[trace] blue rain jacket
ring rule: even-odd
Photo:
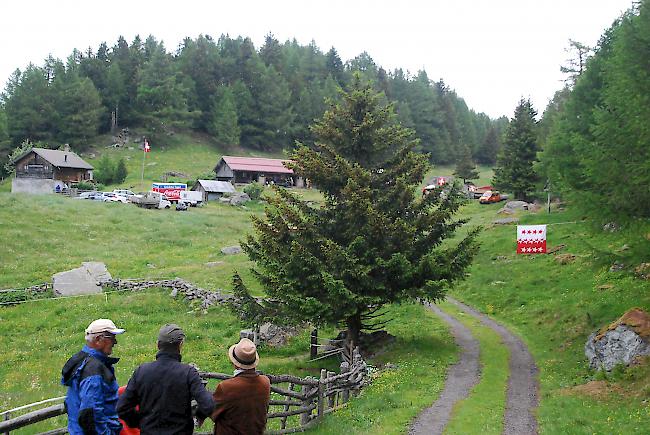
[[[122,426],[118,419],[116,408],[118,397],[118,385],[114,373],[113,365],[118,362],[120,358],[112,358],[95,349],[85,346],[82,350],[73,356],[67,361],[62,370],[62,384],[69,388],[65,402],[68,416],[68,430],[71,435],[117,435],[121,431]]]

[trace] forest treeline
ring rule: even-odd
[[[399,69],[389,72],[379,67],[366,52],[344,63],[334,47],[325,53],[313,42],[305,46],[294,40],[281,43],[269,33],[260,49],[256,49],[250,38],[222,36],[217,40],[203,35],[194,39],[186,38],[175,53],[168,52],[162,42],[150,35],[144,42],[137,36],[130,44],[121,36],[112,48],[103,42],[97,50],[74,51],[65,62],[49,57],[42,66],[30,65],[23,71],[17,70],[10,78],[3,95],[0,113],[0,141],[5,155],[25,140],[46,142],[52,146],[69,142],[75,150],[83,151],[89,140],[113,127],[137,127],[155,141],[164,142],[165,135],[177,129],[189,129],[210,134],[221,146],[236,145],[267,151],[276,151],[291,148],[296,141],[308,143],[314,139],[308,127],[325,112],[327,98],[338,98],[338,88],[347,89],[355,72],[359,73],[395,104],[395,109],[402,124],[415,130],[420,141],[419,150],[430,154],[432,162],[443,164],[454,163],[463,145],[469,147],[476,161],[487,164],[494,163],[501,133],[508,119],[491,120],[487,115],[470,110],[461,98],[441,80],[433,82],[423,70],[414,75]]]
[[[538,171],[550,180],[552,190],[559,190],[565,196],[589,209],[615,216],[650,217],[650,6],[646,0],[637,4],[619,18],[602,36],[597,46],[592,50],[581,44],[573,43],[576,53],[575,60],[567,71],[572,73],[570,83],[557,93],[544,112],[539,128],[541,154]]]

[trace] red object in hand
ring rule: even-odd
[[[120,435],[140,435],[140,429],[138,428],[132,428],[127,425],[122,419],[119,419],[119,420],[123,427],[120,433]],[[121,386],[118,390],[118,395],[121,395],[124,391],[126,387],[127,386]]]

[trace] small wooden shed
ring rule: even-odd
[[[203,198],[203,202],[207,202],[210,200],[215,200],[227,193],[235,193],[235,188],[231,183],[227,181],[207,180],[198,180],[196,184],[190,189],[193,191],[198,191],[202,192]]]

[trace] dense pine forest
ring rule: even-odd
[[[537,172],[547,175],[553,187],[585,207],[610,215],[650,217],[650,3],[642,1],[617,20],[602,36],[594,50],[574,42],[574,61],[565,69],[571,74],[569,84],[557,93],[546,109],[540,124],[541,166]]]
[[[334,47],[325,53],[313,42],[304,47],[295,40],[282,43],[269,34],[258,50],[249,38],[222,36],[217,40],[207,36],[184,40],[175,53],[171,53],[153,35],[144,40],[137,36],[130,44],[121,36],[112,48],[104,42],[96,50],[74,51],[65,62],[49,57],[42,66],[29,65],[24,71],[16,70],[9,80],[2,98],[3,104],[0,113],[0,141],[4,160],[10,151],[27,139],[54,147],[67,142],[76,150],[83,151],[89,139],[115,128],[136,127],[150,137],[154,143],[164,143],[165,136],[179,129],[188,129],[209,134],[219,146],[235,145],[272,152],[290,149],[297,141],[308,143],[314,139],[308,127],[325,112],[327,99],[337,99],[340,88],[347,89],[356,71],[392,101],[402,124],[415,130],[420,141],[419,150],[430,154],[432,163],[454,163],[461,146],[468,146],[479,163],[494,163],[500,134],[508,119],[491,120],[487,115],[470,110],[461,98],[441,80],[433,82],[423,70],[414,75],[399,69],[388,73],[365,52],[344,63]]]
[[[495,186],[527,200],[544,197],[543,188],[605,216],[650,217],[650,27],[648,1],[641,1],[613,22],[594,48],[570,40],[574,55],[561,69],[567,74],[567,81],[545,108],[535,108],[523,97],[509,122],[505,117],[495,120],[474,111],[441,79],[432,81],[424,70],[415,74],[399,69],[386,71],[365,52],[344,63],[334,47],[325,53],[313,42],[305,46],[294,40],[281,43],[270,33],[258,50],[249,38],[222,35],[217,41],[209,36],[186,38],[172,54],[153,35],[143,41],[137,36],[130,44],[121,36],[112,48],[104,42],[96,50],[74,51],[65,62],[49,57],[42,66],[29,65],[24,71],[17,70],[9,79],[0,103],[0,177],[8,174],[5,164],[11,151],[26,141],[53,148],[68,143],[77,151],[84,151],[96,135],[128,127],[148,136],[153,143],[161,146],[174,131],[188,130],[206,134],[220,147],[237,146],[273,153],[290,150],[299,142],[309,144],[315,139],[309,126],[339,97],[341,89],[348,90],[357,73],[392,103],[401,124],[414,130],[419,141],[418,151],[428,153],[432,164],[456,164],[456,174],[465,180],[476,162],[495,167]]]

